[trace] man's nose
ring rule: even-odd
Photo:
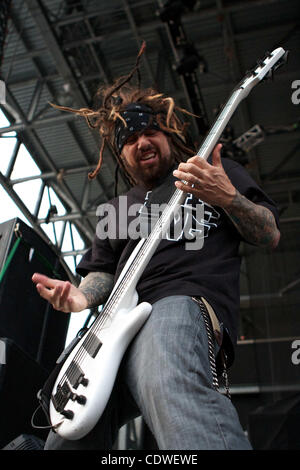
[[[140,134],[142,135],[139,135],[137,143],[139,149],[147,148],[151,143],[149,139],[145,134]]]

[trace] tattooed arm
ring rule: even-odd
[[[84,294],[87,300],[88,304],[88,308],[96,307],[105,303],[111,292],[113,287],[114,276],[108,273],[100,272],[90,272],[82,281],[79,286],[79,290]]]
[[[237,190],[232,201],[224,210],[232,221],[239,232],[245,240],[256,245],[264,247],[275,248],[280,240],[280,233],[276,225],[275,219],[271,211],[265,207],[252,202],[242,195]]]
[[[37,273],[33,275],[32,279],[36,286],[37,290],[41,296],[49,302],[50,302],[54,309],[65,312],[77,312],[103,304],[108,297],[113,287],[113,280],[114,276],[110,274],[101,272],[90,272],[83,280],[78,288],[67,281],[62,281],[50,278],[44,275]]]

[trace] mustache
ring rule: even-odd
[[[137,158],[139,159],[145,155],[146,153],[153,152],[157,153],[157,151],[156,147],[150,144],[145,147],[137,152]]]

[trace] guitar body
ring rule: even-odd
[[[73,378],[66,385],[66,381],[61,387],[65,390],[60,390],[60,378],[65,375],[72,366],[77,370],[77,363],[71,364],[85,341],[85,336],[81,339],[65,362],[55,383],[50,408],[50,415],[51,421],[54,426],[59,423],[58,431],[60,436],[66,439],[73,440],[80,439],[93,428],[101,416],[109,399],[122,358],[130,342],[145,322],[150,314],[152,307],[149,303],[144,302],[136,306],[125,306],[118,311],[111,322],[102,329],[98,337],[101,346],[93,358],[90,354],[80,360],[80,370],[84,372],[84,376],[78,378],[78,374],[73,374]],[[137,298],[137,293],[132,300],[131,305]],[[60,411],[60,405],[65,408]],[[70,395],[68,401],[66,395]],[[64,412],[67,416],[62,416]]]

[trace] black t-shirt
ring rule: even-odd
[[[173,224],[170,228],[167,237],[163,238],[140,278],[137,287],[140,302],[145,301],[152,303],[166,296],[176,295],[203,296],[211,304],[233,343],[236,344],[240,301],[239,277],[240,271],[239,243],[242,239],[239,233],[223,210],[204,203],[188,193],[182,209],[184,215],[180,222],[183,229],[186,217],[193,217],[192,232],[198,234],[193,243],[202,239],[203,245],[199,250],[187,249],[187,241],[192,247],[193,240],[189,239],[186,230],[175,230]],[[139,186],[133,187],[126,195],[114,199],[102,206],[102,214],[91,249],[87,252],[77,267],[77,272],[84,277],[90,271],[107,272],[115,275],[116,280],[135,246],[140,240],[126,237],[127,233],[135,233],[132,229],[138,227],[138,210],[150,201],[156,203],[157,195],[163,197],[163,203],[168,201],[168,196],[159,190],[165,187],[160,185],[157,191],[150,192]],[[258,186],[243,167],[231,160],[222,158],[224,168],[232,183],[240,193],[255,203],[265,206],[272,211],[278,224],[278,214],[274,203]],[[175,179],[171,173],[167,179],[166,188],[175,190],[173,183]],[[121,227],[115,227],[115,219],[125,218]],[[195,211],[198,203],[203,209],[201,218]],[[195,208],[184,212],[187,205]],[[126,217],[129,211],[128,219],[126,228]],[[103,239],[105,231],[108,237]],[[108,211],[108,203],[112,209]]]

